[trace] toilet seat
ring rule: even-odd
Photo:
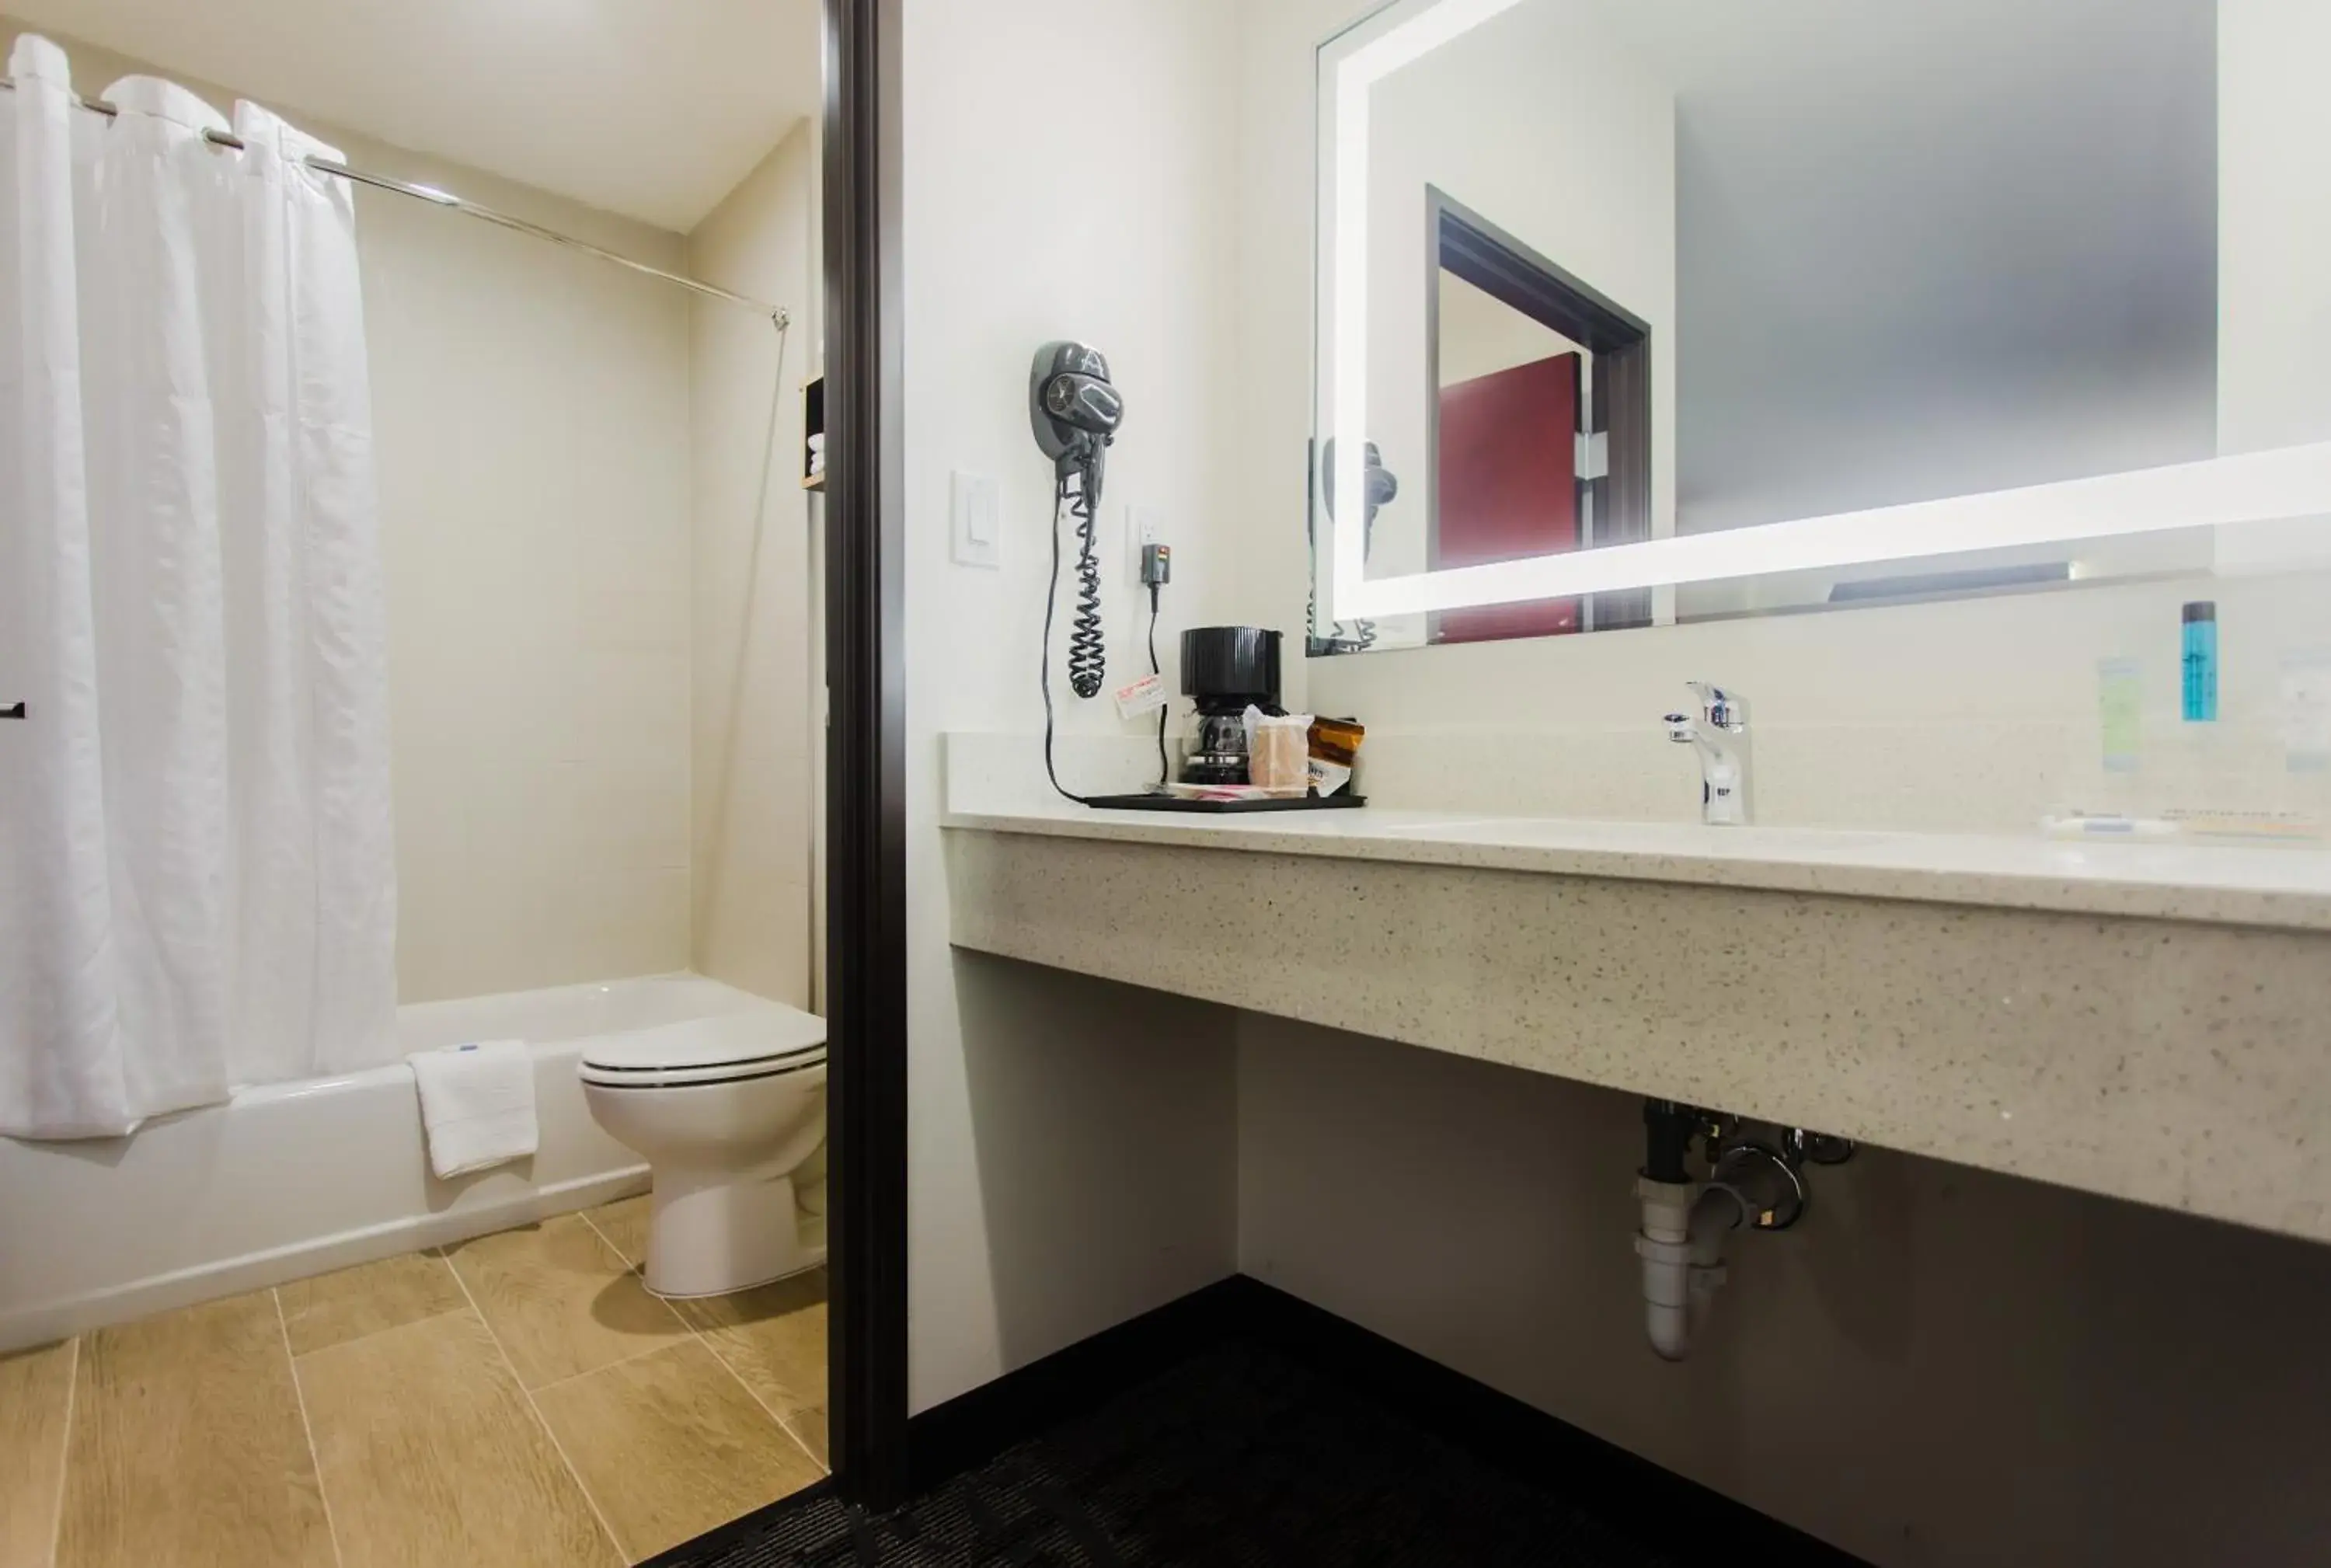
[[[577,1070],[582,1082],[605,1088],[648,1089],[735,1083],[823,1069],[827,1058],[824,1019],[790,1008],[772,1006],[715,1018],[638,1031],[593,1041],[586,1049]]]

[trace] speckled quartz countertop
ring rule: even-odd
[[[945,820],[951,828],[1152,844],[1984,907],[2331,932],[2331,851],[2307,846],[2181,841],[2063,841],[2031,837],[1695,825],[1474,816],[1372,808],[1241,815],[1094,811],[1062,802],[1056,804],[951,811]]]
[[[1751,828],[1365,809],[1230,816],[1092,811],[1050,795],[1035,748],[1023,738],[948,737],[944,841],[950,940],[956,947],[1763,1120],[2331,1242],[2331,850],[2209,841],[2060,841],[2031,835]],[[1064,775],[1093,789],[1156,774],[1137,746],[1061,746]]]

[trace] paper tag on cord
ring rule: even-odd
[[[1170,699],[1162,674],[1152,673],[1115,689],[1114,699],[1121,717],[1128,719],[1152,712],[1167,705]]]

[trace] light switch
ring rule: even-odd
[[[952,474],[951,518],[952,557],[956,564],[990,569],[1000,568],[1000,498],[998,483],[993,477],[957,471]]]

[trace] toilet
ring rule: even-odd
[[[646,1159],[653,1181],[644,1283],[660,1297],[711,1297],[741,1290],[810,1269],[823,1260],[824,1247],[806,1244],[797,1210],[795,1175],[804,1175],[812,1209],[823,1211],[826,1057],[825,1020],[773,1003],[740,1012],[604,1037],[587,1043],[577,1070],[591,1113],[604,1131]]]

